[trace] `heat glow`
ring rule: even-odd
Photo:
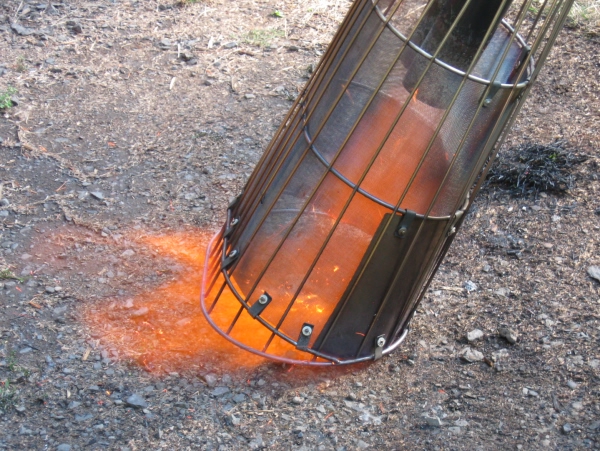
[[[110,299],[90,307],[85,316],[86,321],[95,336],[100,336],[100,342],[105,348],[117,350],[120,359],[133,360],[149,371],[159,373],[203,369],[228,371],[255,367],[266,360],[235,347],[220,336],[208,325],[200,309],[199,302],[205,252],[209,233],[193,231],[160,235],[145,235],[130,237],[131,241],[158,254],[156,272],[161,271],[161,261],[173,260],[181,266],[183,271],[173,274],[172,280],[164,284],[121,299]]]

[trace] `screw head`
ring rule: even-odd
[[[383,337],[378,337],[376,343],[377,347],[382,348],[385,346],[386,342],[385,338]]]
[[[230,226],[234,226],[238,224],[239,220],[238,218],[235,218],[231,220],[230,225]]]
[[[262,305],[263,305],[267,304],[268,300],[268,297],[265,293],[258,298],[258,303]]]
[[[312,333],[313,330],[312,327],[308,326],[304,326],[302,329],[302,334],[307,337],[309,337]]]
[[[237,256],[238,255],[238,251],[235,249],[231,251],[228,255],[229,258],[232,258]]]

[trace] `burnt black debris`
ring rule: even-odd
[[[578,179],[576,169],[579,165],[587,160],[587,156],[579,154],[576,150],[572,149],[563,141],[557,141],[550,144],[527,143],[511,148],[506,152],[499,155],[493,165],[488,176],[488,184],[497,185],[509,190],[515,195],[525,195],[543,192],[558,194],[563,194],[572,189]]]

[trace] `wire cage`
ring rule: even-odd
[[[403,341],[415,311],[488,170],[497,149],[513,121],[567,17],[573,0],[355,0],[332,43],[279,129],[240,195],[230,204],[225,225],[209,244],[201,297],[202,310],[212,326],[224,337],[248,351],[287,363],[317,365],[347,364],[376,359],[394,350]]]

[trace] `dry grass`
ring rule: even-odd
[[[569,16],[569,26],[582,27],[589,34],[597,35],[600,34],[600,0],[576,0],[574,3]]]

